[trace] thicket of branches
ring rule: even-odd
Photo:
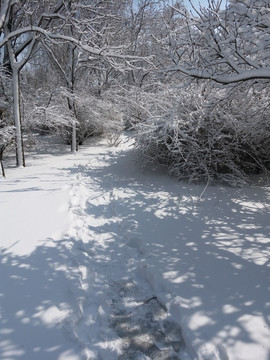
[[[178,4],[171,7],[165,19],[166,29],[157,34],[156,41],[157,45],[163,53],[162,66],[164,70],[160,72],[168,80],[168,73],[170,79],[169,84],[177,91],[175,96],[166,96],[168,84],[164,89],[159,110],[146,117],[138,126],[137,143],[140,157],[144,165],[150,162],[166,165],[170,173],[181,179],[211,183],[221,181],[236,186],[246,184],[252,174],[268,173],[270,166],[269,117],[270,113],[269,94],[270,69],[269,65],[270,7],[269,1],[248,1],[231,1],[226,9],[221,9],[219,1],[208,1],[208,8],[194,9],[193,14],[187,12]],[[151,94],[160,99],[160,91]],[[192,86],[186,86],[190,79],[194,79]],[[175,78],[178,74],[179,79],[176,84]]]
[[[30,0],[20,1],[0,0],[0,63],[4,76],[9,77],[12,84],[12,107],[11,111],[14,122],[17,166],[25,166],[23,146],[23,132],[25,125],[25,116],[32,114],[31,124],[35,118],[36,124],[45,120],[47,128],[60,129],[62,134],[70,138],[71,148],[74,153],[78,149],[79,144],[92,133],[97,131],[92,127],[101,127],[98,122],[99,114],[101,123],[104,110],[100,112],[100,104],[102,100],[102,93],[119,75],[137,68],[142,68],[142,63],[149,63],[147,57],[137,52],[137,38],[140,31],[146,8],[150,11],[154,2],[147,0],[143,0],[138,6],[139,11],[134,15],[135,5],[132,0],[110,1],[54,0],[37,2]],[[88,114],[82,115],[82,102],[79,96],[83,97],[84,102],[89,101]],[[25,80],[28,72],[32,74],[31,82],[27,84]],[[35,95],[41,92],[41,85],[44,92],[44,99]],[[56,94],[56,89],[65,89],[65,99],[62,92]],[[112,118],[112,109],[108,113]],[[47,76],[51,71],[53,76]],[[2,106],[1,112],[6,112]],[[55,110],[54,121],[52,114]]]
[[[231,99],[229,94],[222,99],[216,99],[214,94],[208,94],[208,98],[201,94],[197,90],[193,93],[180,92],[177,103],[171,103],[171,108],[163,116],[150,118],[138,125],[137,147],[144,166],[150,163],[166,166],[171,174],[182,180],[211,183],[220,182],[227,183],[234,186],[241,186],[248,182],[250,175],[265,173],[270,169],[270,126],[269,122],[270,110],[266,103],[264,107],[254,103],[253,94],[244,90],[244,96],[240,102],[240,97],[236,95],[234,90]]]

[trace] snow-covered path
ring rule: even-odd
[[[108,151],[102,154],[101,148],[99,155],[86,164],[80,164],[70,169],[71,174],[76,180],[71,190],[71,207],[74,218],[67,237],[74,240],[70,248],[74,262],[73,272],[79,276],[79,292],[77,287],[73,292],[75,306],[74,310],[64,324],[66,330],[80,347],[84,358],[89,359],[101,358],[106,359],[180,359],[188,359],[180,326],[171,318],[165,303],[162,299],[162,289],[156,289],[153,278],[146,262],[142,239],[137,230],[137,220],[128,220],[132,198],[136,192],[128,187],[137,186],[137,180],[133,173],[129,179],[121,174],[113,173],[112,169],[116,166],[119,153]],[[127,204],[128,208],[123,207],[122,201]]]
[[[0,360],[69,359],[139,359],[268,360],[270,356],[270,288],[269,237],[270,191],[266,188],[235,189],[209,186],[201,200],[202,186],[185,185],[159,174],[142,173],[131,160],[133,154],[124,144],[117,150],[108,148],[104,143],[93,147],[84,146],[78,154],[33,156],[27,169],[7,169],[8,180],[0,179],[1,244],[0,251]]]

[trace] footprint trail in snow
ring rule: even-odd
[[[83,359],[95,359],[144,360],[148,359],[165,360],[186,360],[190,359],[186,351],[181,329],[170,315],[160,295],[166,290],[158,288],[155,279],[148,266],[143,242],[136,230],[136,220],[129,221],[122,200],[131,201],[129,186],[124,180],[102,176],[104,163],[95,158],[90,164],[80,165],[73,171],[74,184],[71,190],[71,202],[72,222],[67,237],[67,242],[72,254],[69,266],[70,276],[73,280],[73,286],[70,290],[73,306],[71,311],[63,326],[64,331],[80,348]]]

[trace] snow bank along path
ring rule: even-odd
[[[1,246],[0,275],[0,360],[65,359],[133,359],[268,360],[270,355],[269,225],[269,189],[257,187],[236,190],[223,187],[209,187],[201,200],[202,187],[183,184],[159,174],[142,173],[132,161],[132,153],[124,142],[118,149],[111,149],[101,143],[93,147],[83,147],[77,155],[34,156],[27,169],[11,169],[7,170],[8,180],[0,179]]]

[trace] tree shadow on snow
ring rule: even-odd
[[[54,359],[78,359],[76,346],[65,338],[60,328],[70,310],[71,302],[70,284],[78,280],[70,278],[64,268],[68,267],[69,255],[67,249],[60,242],[53,246],[39,246],[32,254],[25,256],[14,256],[5,249],[0,250],[0,358],[4,360],[11,359],[30,360],[39,359],[43,360]],[[48,238],[46,242],[51,242]]]
[[[200,200],[203,187],[196,185],[187,185],[161,175],[154,175],[147,171],[143,174],[135,165],[130,163],[130,156],[123,152],[107,159],[106,167],[91,166],[69,169],[73,173],[79,172],[99,186],[97,198],[89,198],[85,211],[90,217],[104,219],[101,225],[89,226],[93,238],[107,232],[111,240],[98,250],[104,255],[103,259],[112,265],[123,261],[121,248],[127,246],[135,249],[147,266],[141,269],[141,275],[150,282],[154,292],[166,285],[167,292],[174,296],[181,294],[181,303],[178,320],[184,322],[198,339],[196,351],[203,345],[204,341],[211,341],[228,349],[233,356],[241,358],[249,358],[249,353],[241,353],[242,344],[247,344],[246,351],[252,350],[252,345],[259,345],[263,352],[257,355],[262,358],[270,355],[269,344],[270,271],[269,209],[270,191],[266,188],[254,187],[239,189],[221,186],[209,186]],[[126,260],[123,277],[138,269],[139,264]],[[118,255],[116,252],[115,243],[119,244]],[[97,201],[102,195],[105,201]]]
[[[262,349],[257,358],[269,357],[269,294],[269,207],[270,193],[267,188],[247,188],[240,190],[224,187],[208,187],[200,201],[202,186],[180,183],[161,174],[144,173],[130,162],[130,154],[124,152],[104,157],[105,166],[89,161],[89,165],[66,169],[73,174],[80,174],[80,179],[92,188],[86,202],[83,214],[79,214],[86,222],[78,226],[77,239],[70,238],[37,247],[34,252],[26,256],[11,255],[6,248],[0,252],[0,358],[4,360],[10,359],[31,360],[80,358],[81,344],[87,345],[89,351],[103,351],[104,358],[118,354],[117,341],[110,332],[106,333],[106,322],[102,322],[102,312],[112,311],[112,319],[125,322],[130,316],[133,304],[127,300],[132,297],[143,304],[156,301],[156,309],[153,316],[167,309],[178,323],[183,324],[184,339],[194,336],[198,339],[195,350],[199,350],[206,340],[231,350],[232,358],[248,358],[249,354],[240,354],[241,344],[246,344],[248,349],[257,344]],[[97,323],[105,332],[104,337],[113,340],[98,343],[94,328]],[[146,351],[156,351],[151,344],[140,343],[139,350],[146,346]],[[121,302],[121,314],[113,311],[116,301]],[[79,273],[80,266],[89,272],[83,280],[83,273]],[[134,325],[147,327],[142,320]],[[160,333],[153,332],[153,337],[158,337]],[[164,308],[169,304],[171,308]]]

